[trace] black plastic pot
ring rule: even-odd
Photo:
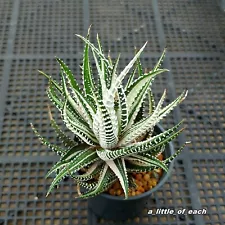
[[[170,163],[168,173],[164,172],[157,185],[157,186],[150,190],[149,191],[137,196],[131,197],[130,197],[126,200],[125,201],[123,197],[108,195],[110,194],[102,194],[88,200],[88,206],[91,211],[97,216],[102,218],[116,220],[125,220],[129,218],[132,218],[139,215],[148,202],[148,200],[151,194],[156,191],[166,182],[170,175],[172,170],[173,164],[174,163]],[[172,144],[173,143],[169,143],[166,148],[164,152],[164,157],[166,158],[174,154],[174,148]],[[155,133],[160,133],[164,131],[164,129],[159,125],[158,124],[155,128]]]

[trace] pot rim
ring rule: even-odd
[[[148,191],[136,196],[128,197],[127,199],[123,199],[125,198],[121,196],[115,196],[108,194],[100,194],[100,196],[101,196],[108,199],[112,200],[123,201],[128,201],[135,200],[149,196],[151,194],[160,188],[168,179],[172,172],[173,167],[174,163],[173,160],[169,165],[169,167],[168,172],[163,171],[163,174],[159,181],[159,182],[155,187]],[[174,152],[174,147],[172,143],[173,142],[169,142],[169,147],[168,147],[171,156],[172,155],[173,155],[175,151]],[[154,127],[156,127],[163,132],[165,131],[161,125],[159,124],[158,124]]]

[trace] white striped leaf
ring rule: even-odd
[[[180,123],[173,127],[174,128],[169,129],[162,133],[151,138],[151,139],[136,143],[113,151],[105,149],[97,149],[98,156],[104,161],[109,160],[113,160],[120,157],[128,156],[139,153],[146,152],[153,154],[156,152],[157,147],[164,145],[165,145],[177,137],[184,129],[184,128],[180,130],[176,131],[180,125]]]
[[[96,161],[98,162],[93,163],[84,174],[71,176],[74,179],[78,181],[88,181],[99,175],[100,172],[102,168],[101,162],[100,161]]]
[[[94,80],[93,78],[91,69],[89,59],[89,45],[86,43],[84,50],[83,59],[82,72],[84,91],[90,103],[91,103],[95,105],[95,103],[94,99],[95,98],[91,97],[95,95],[95,85]],[[89,29],[88,31],[87,40],[89,37]]]
[[[128,177],[126,169],[126,167],[125,163],[124,158],[118,158],[114,160],[109,160],[105,161],[110,168],[118,178],[121,185],[125,194],[125,199],[129,198],[128,197],[128,187],[129,189]]]
[[[162,161],[166,164],[167,164],[173,161],[173,159],[175,159],[183,150],[186,146],[187,145],[191,143],[192,142],[186,142],[180,147],[181,148],[177,150],[176,153]]]
[[[119,107],[117,111],[118,115],[117,117],[118,119],[119,134],[124,132],[125,128],[127,127],[128,119],[128,113],[126,97],[125,93],[121,84],[118,89],[118,98],[119,96],[118,105]]]
[[[54,179],[51,184],[48,191],[47,195],[49,194],[54,187],[56,185],[66,176],[69,174],[72,174],[89,165],[92,163],[96,162],[99,159],[96,152],[92,150],[88,149],[86,150],[85,150],[74,159],[75,160],[70,159],[70,161],[66,164],[64,168],[61,169],[61,170]]]
[[[161,66],[161,64],[162,64],[166,54],[167,49],[165,47],[164,50],[161,56],[158,61],[153,70],[154,71],[158,70]]]
[[[68,67],[63,61],[58,58],[57,59],[57,60],[59,63],[61,67],[61,68],[66,76],[71,87],[75,96],[77,103],[79,103],[79,105],[82,111],[85,116],[85,118],[90,126],[92,123],[92,117],[94,114],[95,107],[88,103],[86,98],[85,97],[82,93],[74,77],[74,76]]]
[[[168,170],[167,166],[166,165],[163,161],[161,161],[157,158],[156,157],[149,154],[150,155],[143,156],[135,154],[129,157],[124,158],[132,163],[132,161],[137,161],[141,163],[145,166],[154,167],[162,168],[163,170],[167,172]]]
[[[145,135],[155,126],[158,121],[159,114],[166,95],[166,91],[165,90],[153,114],[151,115],[150,115],[139,122],[135,124],[122,135],[124,136],[120,139],[119,144],[120,146],[124,146],[130,143],[135,140],[141,136]]]
[[[37,137],[38,137],[42,144],[45,145],[53,151],[57,153],[59,155],[61,155],[65,153],[68,149],[63,149],[56,145],[52,144],[45,138],[41,136],[39,132],[38,132],[36,128],[35,129],[32,123],[30,124],[32,128],[32,129]]]
[[[67,103],[67,101],[65,101],[62,114],[63,122],[64,120],[65,124],[69,130],[70,130],[76,135],[81,138],[84,142],[90,145],[94,145],[94,143],[97,143],[97,140],[94,135],[92,131],[87,127],[82,124],[77,120],[73,120],[76,118],[71,119],[67,113],[66,107]]]
[[[99,177],[98,182],[94,189],[85,193],[80,196],[80,198],[84,199],[88,198],[93,197],[107,190],[117,179],[116,175],[113,173],[107,164],[105,164],[105,165],[101,172]]]
[[[78,145],[78,143],[73,140],[63,132],[54,119],[52,118],[50,122],[51,122],[51,125],[54,129],[59,139],[65,146],[66,147],[72,147]]]
[[[114,94],[121,83],[127,74],[133,66],[141,54],[147,44],[147,41],[143,46],[137,53],[134,57],[128,64],[124,69],[118,76],[115,82],[111,85],[110,90],[113,96]]]
[[[128,106],[129,110],[133,104],[134,101],[136,97],[142,88],[147,84],[148,82],[150,86],[150,84],[156,76],[164,72],[169,71],[166,69],[159,69],[155,71],[150,71],[150,72],[141,76],[134,81],[127,90],[126,92],[127,98]]]

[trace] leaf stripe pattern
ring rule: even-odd
[[[106,162],[107,164],[110,168],[115,174],[118,178],[124,191],[125,195],[125,199],[128,198],[128,187],[129,189],[128,177],[126,168],[124,158],[118,158],[114,160],[107,160]]]
[[[98,156],[103,160],[113,160],[119,157],[127,156],[138,153],[147,152],[153,154],[157,151],[155,149],[160,146],[164,145],[168,143],[178,136],[183,130],[183,129],[177,131],[177,129],[180,124],[178,124],[172,128],[148,140],[141,142],[136,143],[126,147],[116,150],[112,151],[103,149],[101,150],[97,150]]]
[[[46,139],[42,137],[39,133],[34,127],[32,123],[30,124],[32,128],[32,129],[37,137],[38,137],[42,144],[47,146],[49,148],[55,152],[59,155],[61,155],[65,153],[66,151],[66,150],[61,148],[56,145],[52,144]]]
[[[98,160],[98,157],[95,151],[89,150],[84,150],[81,155],[80,153],[74,160],[71,159],[68,164],[65,165],[65,166],[54,179],[51,184],[48,191],[47,195],[49,194],[54,187],[56,185],[67,175],[71,173],[72,174],[76,172],[82,168],[89,165],[94,162]]]
[[[47,195],[62,181],[64,177],[70,177],[76,181],[78,185],[78,193],[79,197],[84,199],[95,196],[107,190],[114,182],[119,180],[124,192],[125,198],[128,198],[128,193],[129,187],[134,186],[131,177],[131,172],[143,172],[161,168],[167,171],[169,163],[183,150],[187,143],[184,144],[175,154],[161,161],[156,157],[165,150],[166,145],[180,134],[184,130],[179,128],[181,123],[156,136],[153,132],[155,125],[162,119],[186,98],[187,91],[185,91],[167,106],[162,107],[166,95],[165,91],[156,107],[151,87],[152,83],[157,76],[169,70],[160,68],[166,53],[166,48],[152,70],[148,72],[143,69],[140,58],[147,42],[137,51],[129,63],[119,72],[119,67],[120,53],[114,61],[108,56],[104,55],[100,39],[97,34],[97,46],[89,41],[90,33],[89,28],[86,38],[76,35],[84,41],[83,61],[82,59],[81,71],[83,83],[83,88],[79,87],[77,80],[72,72],[62,59],[56,58],[60,66],[60,73],[61,77],[59,83],[49,75],[41,71],[38,71],[49,80],[49,86],[47,90],[47,95],[52,103],[59,111],[65,125],[71,132],[71,137],[61,129],[53,118],[49,108],[50,123],[60,141],[63,143],[62,147],[56,144],[52,144],[46,139],[42,137],[32,125],[34,132],[42,143],[60,155],[60,159],[48,172],[46,177],[55,175],[48,191]],[[149,115],[145,116],[143,112],[147,101],[147,94],[149,103]],[[94,80],[94,69],[97,69],[97,81]],[[128,81],[125,86],[123,82],[126,76],[128,76]],[[92,67],[91,59],[89,53],[93,58],[95,63]],[[81,194],[80,187],[87,189]]]
[[[70,148],[77,145],[78,143],[74,141],[63,132],[57,124],[55,120],[52,117],[51,121],[51,125],[54,129],[58,137],[62,142],[65,146],[66,147],[70,147]]]
[[[127,144],[141,136],[146,134],[147,132],[151,130],[151,128],[155,126],[158,121],[158,117],[160,112],[161,107],[164,101],[166,95],[166,91],[165,90],[153,114],[145,118],[141,121],[135,124],[135,125],[125,132],[119,143],[122,147],[123,146]]]

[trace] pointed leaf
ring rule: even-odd
[[[132,161],[137,161],[141,163],[146,166],[153,167],[161,168],[165,171],[166,171],[167,173],[168,169],[166,165],[163,161],[161,161],[154,156],[150,155],[150,154],[145,156],[137,155],[136,154],[129,157],[124,158],[132,163]]]
[[[165,47],[164,50],[162,54],[154,68],[153,71],[155,71],[159,69],[165,57],[165,55],[167,50]]]
[[[55,120],[52,118],[50,122],[51,122],[51,125],[54,129],[58,137],[63,144],[67,147],[72,147],[77,145],[79,143],[77,143],[64,133],[57,124]]]
[[[176,153],[169,157],[163,161],[166,165],[167,164],[173,161],[173,159],[175,159],[182,151],[186,146],[187,145],[191,143],[192,142],[186,142],[180,147],[181,148],[177,150]]]
[[[152,115],[150,115],[134,125],[124,133],[122,138],[120,140],[119,145],[122,146],[126,145],[134,140],[135,140],[141,136],[145,135],[158,123],[158,119],[161,108],[162,105],[166,95],[166,91],[165,90],[158,104],[156,109]]]
[[[47,195],[48,195],[54,187],[56,185],[66,176],[71,173],[72,174],[85,167],[93,163],[99,159],[96,152],[92,150],[88,149],[82,152],[82,154],[79,154],[73,161],[72,159],[68,162],[64,168],[62,168],[58,175],[55,177],[50,186]]]
[[[78,136],[86,143],[90,145],[94,145],[94,143],[97,143],[97,140],[94,135],[92,131],[87,127],[82,124],[79,120],[75,120],[75,117],[73,120],[68,116],[67,111],[66,109],[67,101],[65,101],[62,114],[63,120],[68,129],[70,129],[74,134]]]
[[[110,170],[108,165],[106,163],[100,174],[97,185],[95,186],[94,190],[89,191],[81,195],[80,198],[84,199],[96,196],[105,191],[117,180],[117,178],[114,173]]]
[[[106,162],[107,164],[110,168],[115,174],[118,178],[125,194],[125,199],[129,198],[128,197],[128,190],[129,186],[127,173],[125,163],[123,158],[118,158],[114,160],[107,160]]]
[[[59,155],[65,154],[64,153],[68,150],[64,149],[63,149],[56,145],[50,143],[47,139],[42,137],[39,132],[35,129],[32,123],[30,124],[32,128],[32,129],[37,137],[38,137],[42,144],[45,145],[49,148],[55,152]]]
[[[143,46],[137,53],[134,57],[124,69],[119,75],[116,80],[114,84],[111,86],[110,90],[113,95],[116,91],[116,90],[123,80],[124,78],[133,66],[136,61],[141,54],[147,44],[147,41]]]
[[[97,149],[97,153],[100,158],[105,161],[106,160],[112,160],[121,157],[126,156],[130,156],[130,155],[144,152],[148,152],[152,154],[153,154],[157,151],[159,146],[165,145],[177,137],[184,129],[184,128],[180,130],[176,131],[180,125],[180,123],[178,124],[172,128],[162,133],[151,138],[151,139],[136,143],[123,148],[111,151],[112,150],[101,149]]]

